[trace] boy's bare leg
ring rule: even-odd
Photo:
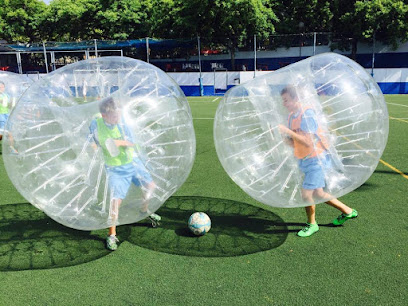
[[[148,211],[148,207],[149,201],[153,193],[156,186],[154,182],[150,182],[147,187],[147,191],[144,196],[144,200],[142,206],[142,212],[144,213]]]
[[[315,207],[313,199],[313,194],[314,190],[310,190],[302,189],[302,196],[304,200],[311,204],[310,206],[305,207],[306,212],[308,221],[305,227],[297,233],[298,236],[303,237],[308,237],[310,236],[319,230],[319,227],[316,222],[315,215]]]
[[[313,205],[305,207],[306,212],[308,221],[307,222],[311,224],[315,224],[316,223],[315,214],[316,208],[314,204],[313,198],[313,194],[314,190],[310,190],[304,189],[302,191],[302,195],[303,199]]]
[[[346,214],[350,214],[354,210],[336,198],[333,198],[325,203],[339,210],[343,213]],[[324,192],[323,188],[319,188],[315,190],[316,197],[317,196],[322,199],[328,199],[332,197],[331,195],[325,192]]]
[[[9,131],[8,135],[10,143],[10,146],[14,147],[14,139],[11,133]]]
[[[108,235],[111,236],[111,235],[116,236],[116,225],[109,227],[109,231]]]
[[[150,182],[147,187],[147,191],[145,195],[144,196],[144,201],[142,205],[142,210],[141,208],[142,213],[146,213],[146,211],[149,215],[148,217],[151,222],[153,227],[160,225],[159,220],[160,222],[161,218],[158,214],[152,213],[148,210],[148,206],[150,198],[151,198],[156,186],[154,182]]]
[[[9,146],[12,153],[14,154],[18,154],[18,152],[14,146],[14,139],[11,133],[9,131],[8,134],[8,138],[10,142],[10,146]]]
[[[315,224],[316,222],[315,214],[316,208],[316,206],[314,205],[306,207],[305,208],[305,209],[307,216],[308,221],[307,222],[311,224]]]
[[[109,213],[109,217],[112,221],[114,227],[116,227],[116,222],[118,218],[119,208],[122,201],[122,199],[113,199],[112,201],[112,205]]]
[[[335,219],[333,220],[332,224],[336,226],[342,225],[345,222],[350,219],[354,219],[354,218],[358,217],[358,212],[354,209],[351,208],[336,198],[326,201],[326,205],[327,204],[341,211],[343,213]],[[324,199],[328,199],[333,196],[329,194],[324,192],[322,188],[320,188],[316,190],[316,195]]]
[[[108,249],[112,250],[116,250],[117,248],[117,242],[120,242],[119,241],[116,237],[116,222],[118,218],[119,208],[122,201],[122,199],[113,199],[112,201],[112,205],[110,211],[110,218],[112,221],[113,226],[109,227],[109,231],[107,241],[107,245]]]

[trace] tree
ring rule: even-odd
[[[12,42],[28,42],[39,41],[41,40],[40,29],[40,22],[39,24],[40,17],[46,9],[46,5],[43,1],[35,0],[0,0],[0,38]]]
[[[153,26],[153,34],[159,36],[191,38],[197,36],[206,37],[214,43],[222,43],[227,45],[231,55],[231,59],[232,69],[235,70],[235,52],[237,47],[255,35],[262,36],[267,36],[273,33],[275,29],[273,24],[277,19],[273,11],[270,7],[265,6],[262,0],[192,0],[188,1],[180,0],[155,0],[153,16],[156,17]]]
[[[279,19],[279,23],[276,24],[276,32],[283,35],[274,36],[269,42],[269,48],[285,47],[302,46],[305,42],[305,38],[302,33],[321,32],[329,32],[331,29],[331,23],[333,16],[330,5],[331,1],[325,0],[280,0],[282,1],[270,2],[271,6]],[[312,36],[308,36],[311,43]]]
[[[336,20],[333,24],[333,31],[340,40],[339,49],[348,49],[347,39],[351,37],[351,56],[354,60],[357,53],[357,46],[358,42],[372,42],[375,35],[375,40],[382,42],[385,44],[390,44],[396,49],[398,44],[408,40],[408,5],[407,1],[393,0],[351,1],[341,1],[337,0],[333,9],[335,12]]]
[[[299,33],[300,31],[307,32],[327,32],[331,30],[331,22],[333,15],[330,5],[332,1],[324,0],[283,0],[271,4],[276,14],[280,21],[276,26],[276,31],[280,34],[288,34]],[[303,29],[299,28],[299,23],[303,23]]]
[[[103,7],[101,11],[97,13],[97,19],[98,17],[105,39],[116,39],[127,40],[125,39],[144,37],[148,36],[150,32],[151,16],[152,4],[150,0],[143,0],[139,1],[129,0],[124,0],[120,1],[102,1]]]
[[[150,25],[151,25],[150,31],[148,36],[152,37],[169,38],[178,38],[183,37],[183,38],[192,36],[191,31],[187,33],[184,32],[185,29],[183,25],[186,22],[178,23],[178,17],[180,14],[181,7],[176,5],[174,0],[153,0],[152,5],[152,13]],[[201,22],[198,19],[197,22]]]
[[[53,0],[49,5],[42,19],[42,28],[43,35],[47,40],[60,41],[71,41],[91,39],[97,39],[103,37],[99,21],[97,18],[97,14],[102,8],[99,0]]]
[[[124,40],[137,37],[144,37],[149,34],[150,24],[151,0],[145,0],[138,1],[130,0],[124,0],[120,1],[110,0],[52,0],[43,19],[43,27],[45,32],[45,36],[50,40],[60,40],[65,41],[95,39],[112,39]]]

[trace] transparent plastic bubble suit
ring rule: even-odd
[[[185,181],[192,167],[195,156],[195,138],[190,109],[184,94],[175,82],[160,69],[141,61],[124,57],[106,57],[81,61],[61,68],[45,76],[29,88],[22,97],[10,116],[8,127],[14,139],[14,145],[19,154],[3,154],[7,173],[18,190],[28,201],[58,222],[69,227],[84,230],[102,229],[114,225],[134,223],[145,218],[159,208]],[[118,165],[130,163],[135,166],[134,170],[126,170],[126,177],[133,180],[127,193],[121,185],[111,184],[109,180],[113,177],[111,158],[118,156],[120,145],[112,147],[112,140],[130,140],[132,146],[124,147],[125,160]],[[107,101],[114,101],[114,108],[120,119],[116,124],[106,120],[101,113],[100,106]],[[118,213],[115,207],[119,198],[123,198]],[[108,125],[117,132],[116,136],[107,132]],[[115,174],[123,178],[121,170]],[[19,120],[23,113],[26,119]]]
[[[303,187],[305,173],[299,167],[300,158],[295,157],[292,139],[282,131],[279,125],[289,127],[289,109],[283,105],[281,93],[284,88],[292,88],[295,92],[300,106],[293,116],[312,112],[312,116],[320,129],[319,133],[304,127],[308,131],[317,165],[323,169],[325,185],[324,190],[330,196],[325,198],[313,198],[315,205],[346,194],[363,184],[371,175],[375,169],[386,145],[389,126],[387,109],[381,90],[370,75],[359,65],[346,57],[332,53],[326,53],[309,58],[230,89],[220,103],[216,113],[214,128],[214,135],[217,154],[224,168],[234,182],[240,186],[248,195],[265,204],[277,207],[299,207],[311,205],[302,196],[302,189],[315,189]]]

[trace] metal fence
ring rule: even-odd
[[[77,42],[45,42],[33,44],[0,44],[0,69],[21,73],[26,73],[30,71],[37,71],[41,73],[48,73],[68,64],[89,58],[105,56],[125,56],[146,61],[168,72],[212,71],[216,70],[241,71],[249,71],[274,70],[313,55],[334,50],[337,46],[330,33],[316,33],[309,33],[278,35],[274,35],[264,38],[253,36],[234,44],[230,38],[224,37],[197,37],[190,39],[159,39],[149,38],[121,41],[115,41],[93,40]],[[369,60],[365,58],[360,64],[367,68],[374,68],[375,59],[374,41]]]

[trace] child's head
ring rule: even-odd
[[[299,107],[299,102],[297,93],[295,87],[291,85],[287,85],[281,92],[281,96],[283,101],[283,105],[291,112],[296,111]]]
[[[120,109],[112,97],[108,97],[108,98],[102,101],[99,105],[100,112],[105,122],[109,124],[116,124],[119,122],[120,116]]]

